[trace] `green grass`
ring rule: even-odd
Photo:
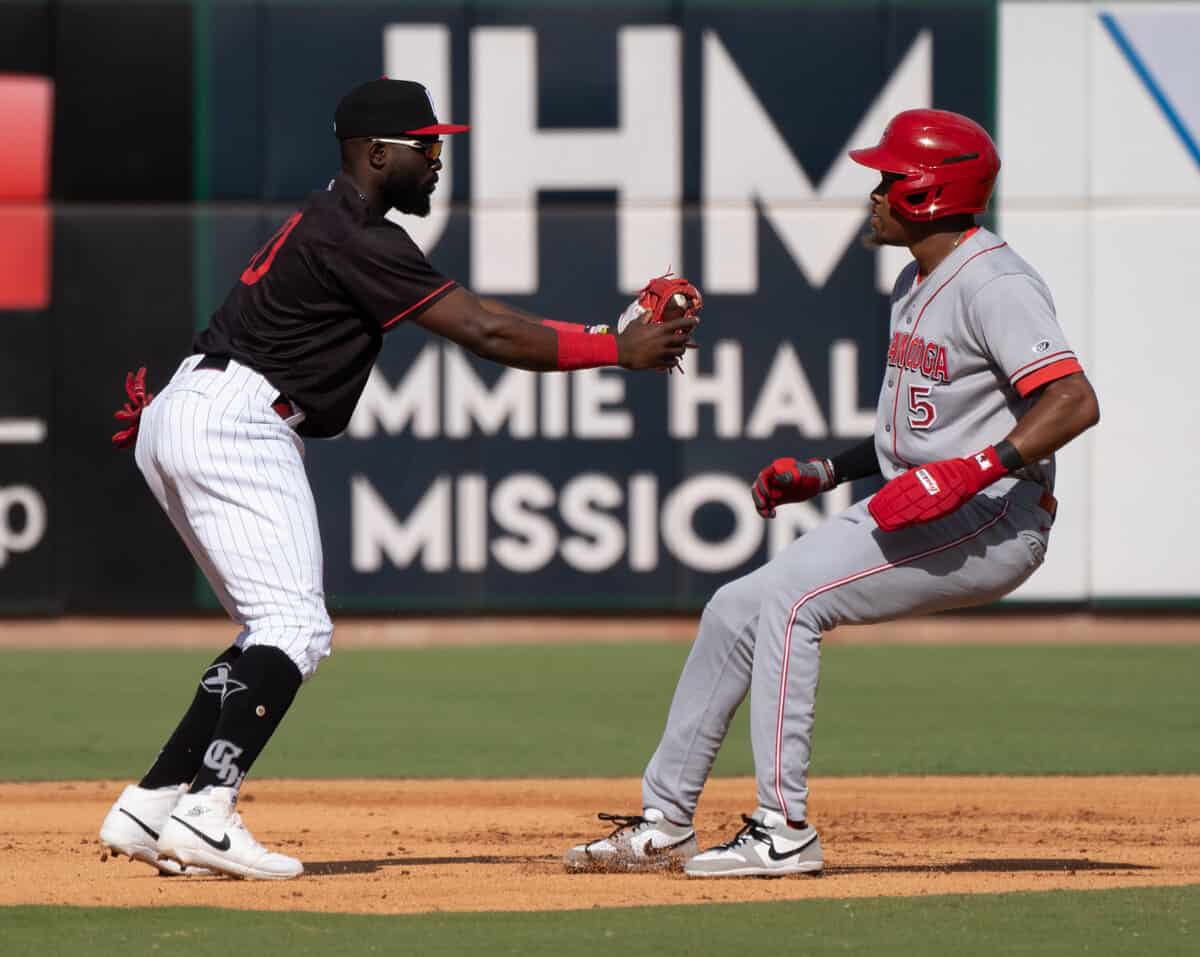
[[[393,917],[228,911],[186,908],[133,909],[13,908],[0,911],[5,957],[81,954],[97,957],[173,952],[190,955],[304,955],[420,954],[424,957],[461,954],[654,957],[683,954],[782,953],[800,955],[859,955],[909,957],[1008,955],[1122,955],[1194,955],[1200,947],[1200,886],[1093,892],[958,896],[590,910],[536,913],[440,914]]]
[[[0,909],[0,954],[23,955],[155,953],[297,955],[386,954],[670,955],[772,950],[805,955],[1178,955],[1199,953],[1200,886],[1116,891],[792,902],[521,914],[436,914],[388,917],[158,908],[141,910],[28,907]],[[1200,646],[1146,644],[1137,646],[828,646],[817,710],[816,774],[1200,772]],[[254,772],[261,776],[637,776],[656,742],[687,647],[676,644],[339,651],[321,668]],[[171,728],[210,656],[193,652],[9,652],[0,679],[0,777],[9,779],[128,778],[144,769]],[[718,763],[717,773],[746,775],[752,771],[744,707]]]
[[[1192,773],[1200,771],[1200,645],[1041,646],[830,646],[825,650],[816,729],[815,774],[1088,773]],[[414,777],[638,776],[657,742],[687,645],[640,645],[526,646],[335,652],[305,690],[255,770],[256,777]],[[0,779],[129,778],[146,768],[188,701],[210,655],[176,651],[6,652],[0,683]],[[716,774],[737,775],[752,773],[745,705],[719,758]]]

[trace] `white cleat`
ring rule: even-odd
[[[606,838],[572,847],[564,856],[564,867],[570,871],[632,872],[677,869],[699,851],[694,831],[690,826],[677,825],[667,820],[661,810],[646,807],[640,817],[600,813],[599,818],[617,826]]]
[[[159,836],[171,813],[187,786],[181,785],[147,790],[136,785],[127,786],[107,814],[100,829],[100,841],[114,857],[124,854],[131,859],[149,864],[168,876],[203,876],[212,874],[208,869],[182,866],[178,861],[161,858],[157,850]]]
[[[819,874],[823,868],[823,853],[816,829],[807,825],[801,829],[790,827],[783,815],[760,807],[751,817],[743,816],[744,826],[731,841],[696,855],[685,865],[685,873],[692,877],[785,876],[795,874]]]
[[[243,823],[236,809],[236,793],[234,789],[212,787],[198,793],[183,794],[160,834],[157,850],[160,856],[172,859],[188,867],[201,866],[230,876],[266,880],[281,880],[299,877],[303,872],[303,865],[299,860],[268,850],[255,840]]]

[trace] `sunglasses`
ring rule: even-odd
[[[431,142],[417,139],[383,138],[371,138],[371,142],[389,144],[404,145],[422,152],[430,163],[438,160],[441,154],[443,146],[443,141],[437,140]]]

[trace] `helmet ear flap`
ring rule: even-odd
[[[935,208],[942,195],[944,187],[940,184],[923,189],[902,194],[900,207],[903,214],[912,219],[932,218],[929,214],[931,208]]]

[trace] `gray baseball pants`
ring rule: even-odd
[[[705,607],[696,639],[677,684],[663,736],[643,775],[643,803],[679,823],[691,822],[702,790],[736,709],[750,691],[751,731],[759,804],[795,820],[806,819],[812,736],[822,633],[840,625],[868,623],[990,602],[1014,590],[1043,562],[1052,517],[1038,505],[1042,487],[1022,480],[1005,490],[981,494],[942,520],[889,533],[881,531],[869,515],[866,498],[802,536],[760,568],[720,588]]]

